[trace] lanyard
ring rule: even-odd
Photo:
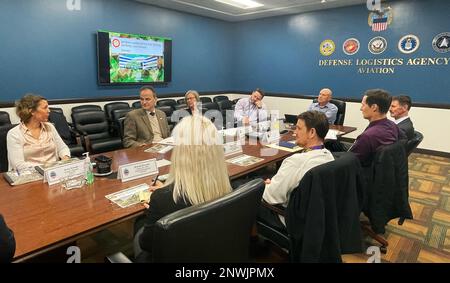
[[[324,145],[316,145],[318,146],[313,146],[308,148],[304,148],[302,152],[308,152],[313,150],[317,150],[324,149]]]

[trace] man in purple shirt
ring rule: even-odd
[[[362,134],[358,136],[350,151],[355,153],[361,162],[362,166],[367,166],[371,163],[376,151],[379,146],[391,144],[397,141],[400,135],[399,129],[395,123],[387,119],[386,114],[390,108],[391,98],[387,91],[380,89],[372,89],[366,91],[362,100],[361,110],[364,118],[370,121],[368,126]]]

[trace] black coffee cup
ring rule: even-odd
[[[95,157],[96,165],[98,174],[106,174],[111,172],[111,169],[112,159],[106,156],[102,155]]]

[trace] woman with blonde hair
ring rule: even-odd
[[[176,127],[173,132],[175,143],[171,159],[171,166],[169,176],[164,186],[159,182],[150,188],[153,192],[145,214],[142,220],[144,227],[140,228],[137,221],[136,226],[138,231],[135,237],[135,254],[137,261],[151,261],[153,229],[155,223],[164,216],[181,209],[216,199],[232,191],[229,179],[221,137],[213,123],[209,120],[199,115],[185,117]]]
[[[54,162],[60,159],[70,159],[70,151],[68,147],[61,138],[53,125],[47,121],[50,113],[47,100],[42,96],[31,94],[27,94],[16,102],[16,114],[20,117],[21,123],[9,131],[7,135],[7,146],[9,165],[9,170],[21,170],[28,167],[32,167],[50,162]]]

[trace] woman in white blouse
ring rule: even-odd
[[[32,94],[28,94],[16,102],[16,114],[20,117],[21,123],[9,131],[7,135],[7,145],[9,165],[9,170],[21,170],[29,167],[57,161],[60,159],[64,160],[70,158],[70,151],[67,145],[65,144],[52,124],[48,122],[48,117],[50,112],[47,101],[44,97]]]

